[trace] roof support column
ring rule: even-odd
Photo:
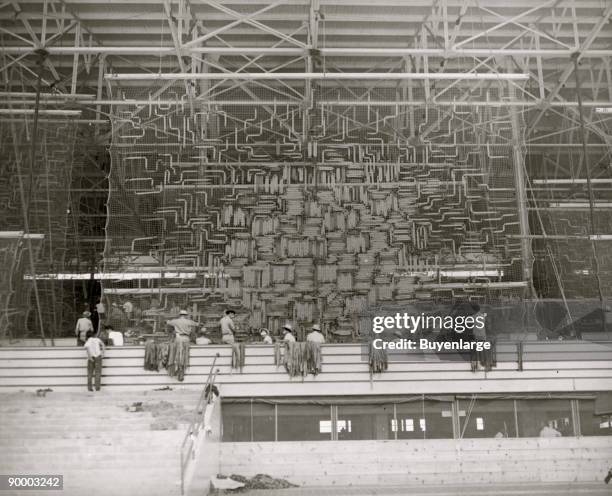
[[[520,234],[521,238],[522,280],[528,283],[528,296],[532,296],[534,292],[532,277],[532,273],[533,255],[532,255],[528,213],[525,167],[525,149],[520,130],[517,108],[511,105],[509,109],[512,132],[512,159],[513,163]],[[508,88],[510,100],[516,100],[515,88],[512,82],[508,81]],[[508,70],[512,72],[512,64],[511,59],[508,59]]]

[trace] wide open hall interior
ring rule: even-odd
[[[108,307],[130,300],[138,310],[190,308],[201,323],[213,328],[227,305],[237,309],[244,329],[268,328],[275,334],[286,319],[305,329],[317,321],[331,340],[355,340],[366,331],[355,318],[371,307],[469,299],[502,311],[510,303],[522,302],[529,313],[537,299],[552,299],[574,321],[596,313],[590,330],[603,331],[612,278],[611,237],[610,101],[612,97],[610,3],[602,0],[527,2],[436,0],[400,1],[286,0],[266,2],[196,0],[112,1],[25,0],[0,4],[0,209],[0,230],[15,233],[3,237],[2,338],[70,335],[75,317],[102,295]],[[146,331],[156,330],[156,319],[138,319]],[[515,326],[514,332],[537,331],[535,326]]]

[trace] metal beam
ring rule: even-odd
[[[145,74],[135,73],[105,74],[105,79],[110,80],[181,80],[204,79],[227,80],[231,79],[248,80],[348,80],[407,80],[411,79],[422,80],[499,80],[528,80],[530,75],[519,73],[493,73],[487,72],[477,73],[473,72],[443,73],[408,73],[388,72],[382,73],[362,72],[358,73],[340,72],[301,72],[289,73],[267,72],[249,73],[239,72],[217,73],[149,73]]]
[[[425,55],[451,58],[455,57],[520,56],[535,56],[539,55],[547,57],[570,58],[578,50],[522,48],[481,48],[451,49],[446,51],[442,48],[384,48],[365,47],[361,48],[319,48],[321,56],[380,57],[388,58],[392,57],[421,56]],[[60,46],[46,48],[51,55],[94,54],[176,56],[175,46],[103,46],[79,47]],[[255,55],[264,54],[278,56],[303,56],[308,54],[308,48],[290,47],[259,47],[247,46],[243,47],[206,46],[202,47],[181,47],[181,53],[187,57],[194,53],[228,55]],[[588,49],[580,51],[581,58],[602,58],[612,56],[612,49]],[[0,52],[11,54],[31,53],[35,50],[34,45],[28,46],[7,46],[0,48]],[[1,29],[9,34],[15,36],[12,32]],[[26,43],[32,43],[28,40],[20,38]]]

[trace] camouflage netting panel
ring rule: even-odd
[[[47,335],[62,333],[63,294],[61,283],[53,278],[53,274],[61,273],[64,269],[68,229],[69,195],[72,173],[72,164],[77,125],[71,120],[39,120],[33,164],[31,159],[33,125],[31,120],[8,119],[0,122],[0,210],[3,214],[0,218],[0,231],[25,232],[24,205],[29,223],[29,233],[36,235],[32,242],[36,275],[43,278],[37,281],[39,290],[42,317]],[[3,318],[6,323],[4,331],[13,337],[40,335],[37,313],[37,307],[32,290],[31,268],[28,253],[22,250],[31,244],[25,238],[7,248],[7,257],[17,257],[11,275],[5,270],[2,275],[4,283],[11,287],[11,296],[4,295]]]
[[[152,302],[166,308],[196,305],[201,320],[215,322],[227,305],[248,309],[248,326],[276,329],[288,318],[304,325],[320,319],[327,328],[354,329],[354,320],[361,310],[387,302],[403,303],[419,299],[493,298],[522,296],[526,285],[521,279],[521,255],[508,107],[365,106],[347,107],[314,104],[308,111],[301,105],[217,106],[196,101],[191,105],[178,86],[160,94],[160,99],[174,99],[177,105],[122,106],[113,119],[112,163],[105,258],[105,272],[149,271],[151,279],[106,281],[104,294],[115,303],[128,297],[147,309]],[[417,136],[410,136],[411,121],[416,122]]]

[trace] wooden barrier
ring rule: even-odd
[[[608,470],[612,452],[612,439],[608,437],[591,437],[581,438],[560,438],[478,439],[444,440],[359,441],[225,443],[221,444],[221,474],[236,473],[247,476],[264,473],[283,478],[300,485],[351,485],[484,484],[511,482],[600,482]]]
[[[442,361],[434,354],[406,354],[404,361],[390,361],[388,371],[370,378],[366,356],[361,345],[353,344],[322,345],[323,372],[317,376],[290,378],[283,368],[274,366],[273,345],[247,345],[244,373],[231,369],[231,348],[227,346],[193,346],[191,350],[191,365],[182,384],[165,373],[144,371],[144,347],[138,346],[109,348],[103,362],[102,386],[114,389],[173,387],[198,387],[203,383],[216,353],[220,353],[218,381],[224,397],[374,394],[548,392],[596,391],[612,390],[612,342],[530,342],[524,344],[524,372],[517,371],[516,344],[507,342],[498,343],[498,366],[490,372],[471,372],[469,361]],[[49,387],[55,390],[77,390],[84,388],[86,380],[86,362],[84,350],[76,347],[2,347],[0,351],[0,391],[28,390]]]

